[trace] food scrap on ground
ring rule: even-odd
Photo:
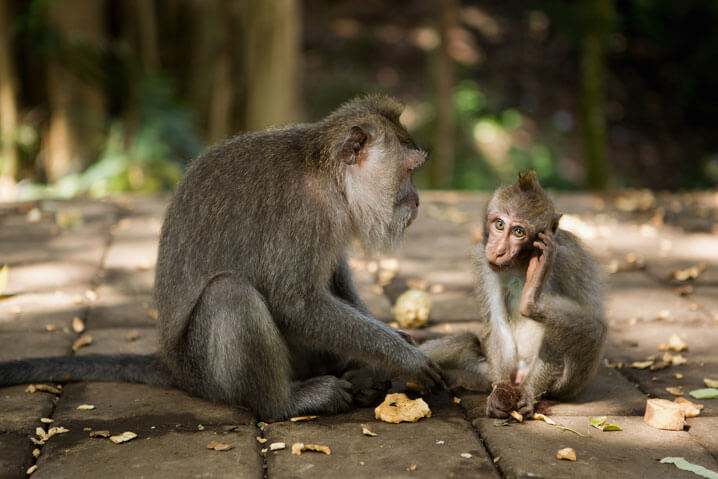
[[[380,405],[375,408],[375,417],[385,422],[393,423],[406,422],[416,422],[422,418],[431,416],[431,411],[427,403],[421,398],[413,399],[409,399],[407,395],[403,393],[393,393],[386,396],[384,401]]]
[[[301,455],[305,451],[311,451],[323,453],[327,455],[331,455],[331,449],[327,446],[315,444],[306,444],[301,442],[297,442],[292,445],[291,450],[292,455]]]

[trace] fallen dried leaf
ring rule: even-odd
[[[137,434],[133,432],[127,431],[119,435],[111,436],[110,435],[110,439],[113,443],[118,444],[124,443],[136,438]]]
[[[673,377],[676,379],[681,379],[685,376],[682,373],[676,372],[677,373],[673,373]]]
[[[331,450],[328,446],[313,444],[306,444],[301,442],[297,442],[292,445],[291,450],[292,455],[301,455],[305,451],[312,451],[319,452],[323,453],[327,455],[331,455]]]
[[[86,334],[80,337],[73,343],[72,348],[73,351],[77,351],[80,349],[89,345],[93,342],[93,338],[90,335]]]
[[[32,452],[33,457],[37,459],[41,454],[41,450],[37,448],[34,448]]]
[[[285,449],[286,448],[286,444],[283,442],[276,442],[270,444],[269,449],[270,451],[281,450]]]
[[[299,422],[310,421],[318,418],[320,416],[314,415],[310,415],[306,416],[299,416],[290,418],[290,421],[295,422]]]
[[[154,320],[158,320],[159,314],[159,313],[158,309],[154,308],[156,309],[150,309],[147,313],[148,317],[149,317]]]
[[[695,390],[688,392],[692,397],[696,399],[718,399],[718,388],[704,388],[702,389]]]
[[[128,341],[134,341],[140,338],[141,336],[140,331],[136,329],[129,331],[125,338]]]
[[[7,285],[9,276],[9,268],[7,264],[6,264],[1,268],[0,269],[0,295],[2,295]]]
[[[95,302],[97,299],[97,293],[93,290],[88,290],[90,289],[86,290],[84,294],[87,299],[91,302]]]
[[[72,321],[72,329],[75,333],[80,334],[85,331],[85,325],[83,321],[78,317],[74,317]]]
[[[509,413],[511,417],[515,419],[516,421],[520,423],[523,422],[523,416],[518,412],[514,410]]]
[[[606,424],[607,418],[606,416],[599,416],[601,417],[596,417],[589,420],[590,424],[595,427],[605,432],[608,431],[622,431],[621,427],[615,424]]]
[[[556,458],[560,460],[576,461],[576,456],[575,451],[571,448],[563,448],[558,451],[556,455]]]
[[[375,417],[383,421],[391,423],[408,422],[415,422],[422,418],[431,416],[431,411],[426,403],[421,397],[414,400],[409,399],[405,393],[395,393],[393,394],[387,394],[384,401],[380,405],[375,408]]]
[[[684,398],[680,397],[673,401],[680,406],[684,411],[685,417],[688,418],[697,417],[700,413],[704,406],[705,405],[694,403]]]
[[[660,460],[660,463],[665,464],[673,464],[679,469],[689,471],[704,478],[713,479],[718,479],[718,472],[708,469],[702,466],[693,464],[687,461],[682,457],[666,457]]]
[[[54,422],[54,420],[50,418],[41,418],[40,421],[45,424],[49,424]]]
[[[268,439],[260,436],[256,436],[256,439],[258,443],[262,444],[266,443]]]
[[[664,369],[665,369],[671,366],[671,363],[664,361],[659,361],[650,366],[650,371],[658,371]]]
[[[415,464],[411,464],[411,465],[407,467],[407,471],[415,471],[417,469],[417,465]]]
[[[652,359],[648,361],[638,361],[632,362],[630,366],[633,368],[638,369],[644,369],[648,368],[655,363]]]
[[[685,414],[682,407],[674,402],[663,399],[653,398],[647,400],[646,410],[644,416],[644,422],[650,426],[658,429],[671,430],[683,430]]]
[[[693,293],[694,291],[694,287],[690,285],[685,285],[674,289],[674,292],[680,296],[687,296]]]
[[[669,339],[668,344],[668,349],[675,352],[679,352],[687,350],[688,346],[686,342],[675,332]]]
[[[234,448],[234,446],[228,444],[221,441],[219,441],[213,440],[208,443],[206,447],[208,449],[218,451],[226,451],[230,450]]]
[[[95,405],[87,404],[82,404],[77,406],[77,410],[93,410],[96,408]]]
[[[109,438],[111,434],[109,430],[99,430],[95,431],[91,431],[88,436],[91,438]]]
[[[553,426],[560,430],[564,431],[568,431],[573,433],[581,437],[590,437],[590,434],[583,434],[575,430],[565,426],[557,423],[547,416],[543,414],[539,413],[534,413],[532,418],[536,420],[541,420],[552,426]]]
[[[547,416],[543,414],[539,413],[534,413],[532,417],[535,420],[541,420],[551,425],[556,425],[557,423]]]
[[[674,279],[680,281],[694,280],[701,274],[704,272],[707,267],[707,263],[701,262],[699,265],[693,266],[685,269],[672,271],[668,279]]]
[[[454,396],[453,398],[453,402],[456,404],[460,404],[462,400],[461,398]]]
[[[26,471],[26,475],[30,475],[34,473],[38,468],[38,466],[36,465],[31,465]]]
[[[682,385],[677,387],[666,387],[665,390],[670,394],[676,396],[681,396],[684,394]]]
[[[718,388],[718,380],[708,378],[704,378],[703,380],[706,386],[710,388]]]
[[[374,437],[376,436],[376,433],[372,432],[369,428],[369,427],[363,424],[361,424],[362,432],[363,435]]]
[[[49,332],[56,332],[58,329],[56,325],[52,324],[46,324],[45,326],[45,330]]]
[[[461,453],[460,456],[464,458],[469,459],[473,457],[472,454],[468,453]]]
[[[43,384],[35,384],[33,385],[29,385],[24,391],[27,392],[33,393],[36,391],[46,392],[57,395],[61,394],[61,389],[49,385]]]

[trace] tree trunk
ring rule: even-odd
[[[299,108],[300,63],[301,55],[301,10],[298,0],[244,0],[242,4],[246,36],[244,51],[246,52],[245,77],[247,81],[246,100],[246,119],[245,126],[247,130],[255,130],[299,120]]]
[[[18,126],[18,116],[16,98],[16,76],[12,54],[11,36],[9,32],[9,13],[5,2],[0,1],[0,32],[4,32],[0,36],[0,177],[5,177],[14,181],[17,171],[17,154],[14,137]]]
[[[589,0],[580,6],[584,26],[581,47],[580,70],[580,112],[582,127],[582,137],[585,157],[586,175],[586,186],[592,189],[603,190],[608,186],[608,172],[606,152],[606,126],[605,103],[607,67],[607,45],[611,30],[614,11],[613,0]]]
[[[453,104],[453,95],[455,79],[455,66],[450,52],[452,36],[457,27],[458,10],[456,0],[441,0],[440,5],[440,37],[441,41],[439,53],[437,76],[437,115],[436,136],[434,142],[435,152],[432,156],[430,184],[432,188],[448,188],[452,184],[454,169],[454,142],[455,130]]]
[[[45,172],[48,182],[54,182],[71,171],[78,171],[90,164],[94,157],[94,142],[104,132],[105,110],[104,96],[101,86],[86,78],[80,78],[77,72],[69,69],[65,59],[55,56],[49,59],[47,83],[50,117],[43,157]],[[66,0],[68,1],[51,3],[48,12],[50,21],[57,30],[64,45],[62,49],[65,55],[84,54],[77,51],[79,44],[91,51],[96,51],[103,41],[105,4],[105,0]]]
[[[157,72],[160,68],[159,47],[157,39],[157,32],[154,0],[135,0],[135,7],[137,23],[137,30],[140,60],[143,68],[146,73],[152,73]]]

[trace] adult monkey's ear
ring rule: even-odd
[[[557,231],[559,224],[560,217],[564,216],[560,213],[556,213],[553,217],[551,225],[551,229],[554,234]]]
[[[340,150],[340,156],[343,162],[348,165],[354,165],[361,162],[361,161],[366,155],[366,147],[370,137],[369,133],[357,125],[351,127],[342,144]]]

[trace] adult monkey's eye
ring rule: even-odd
[[[518,227],[513,230],[513,234],[518,238],[522,238],[525,236],[525,232],[523,228],[519,227]]]
[[[497,230],[501,230],[500,231],[504,229],[505,225],[503,221],[504,220],[498,219],[495,222],[495,226]]]

